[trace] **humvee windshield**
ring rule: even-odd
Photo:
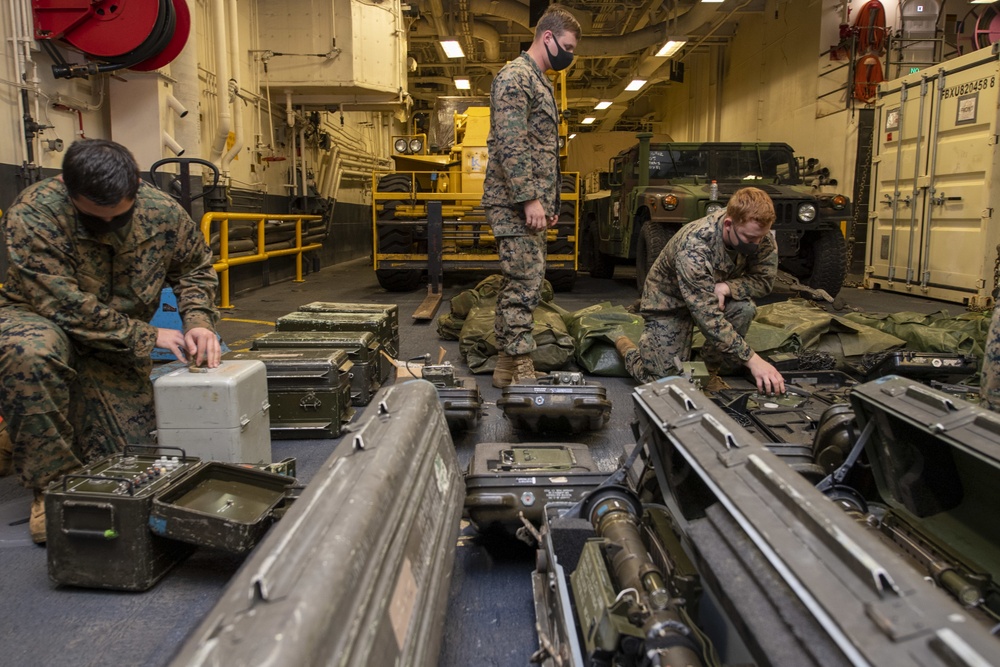
[[[794,156],[785,148],[768,148],[756,146],[742,148],[686,149],[678,150],[650,150],[650,180],[672,180],[693,179],[702,182],[711,180],[724,181],[765,181],[769,183],[784,184],[797,183],[799,179]]]

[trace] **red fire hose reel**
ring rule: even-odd
[[[190,30],[190,14],[185,0],[32,0],[35,37],[56,61],[52,71],[57,78],[86,77],[94,74],[127,68],[148,71],[163,67],[174,59],[184,47]],[[84,65],[68,64],[50,42],[57,38],[82,51],[91,62]]]

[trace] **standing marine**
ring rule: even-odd
[[[44,486],[92,460],[121,451],[126,444],[149,442],[155,422],[151,376],[153,346],[169,349],[179,358],[218,367],[222,351],[214,329],[219,316],[214,306],[218,282],[212,263],[212,255],[197,225],[175,201],[140,179],[138,165],[124,145],[95,139],[77,141],[67,149],[61,175],[43,180],[23,190],[1,219],[9,262],[0,295],[0,410],[11,438],[13,467],[24,485],[35,492],[28,526],[34,542],[45,542]],[[151,326],[164,286],[173,287],[185,331]]]
[[[685,362],[691,355],[693,329],[696,325],[707,340],[699,353],[711,372],[727,372],[745,365],[763,394],[784,393],[784,379],[775,368],[751,349],[744,338],[756,313],[754,300],[770,293],[776,276],[778,260],[777,247],[769,231],[775,219],[773,203],[765,191],[748,186],[739,190],[730,198],[726,209],[683,226],[666,244],[647,275],[640,303],[640,311],[646,321],[638,348],[626,337],[618,337],[616,345],[630,374],[642,384],[676,373],[675,358]]]
[[[485,177],[482,203],[496,240],[503,279],[498,293],[495,326],[498,357],[493,376],[493,386],[502,387],[527,379],[536,379],[530,354],[537,346],[532,336],[533,313],[539,302],[546,261],[546,230],[557,223],[560,207],[559,124],[560,116],[547,70],[561,71],[570,65],[581,31],[578,21],[563,6],[551,5],[538,21],[532,45],[515,60],[508,63],[495,77],[491,91],[491,127],[487,142],[489,158]]]

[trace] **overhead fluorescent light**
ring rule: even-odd
[[[448,58],[464,58],[465,55],[460,43],[455,39],[444,39],[439,42]]]
[[[587,125],[592,124],[596,121],[596,117],[585,117],[581,122],[582,124]]]
[[[643,87],[646,83],[646,80],[634,79],[625,87],[625,91],[637,91]]]
[[[970,4],[992,4],[998,0],[971,0]]]
[[[724,2],[724,0],[702,0],[703,3],[720,3]],[[976,0],[972,0],[974,1]]]
[[[469,90],[471,87],[469,78],[455,78],[454,82],[456,89],[463,90]]]
[[[664,45],[656,52],[655,57],[671,57],[677,53],[687,42],[687,39],[683,37],[669,37]]]
[[[571,139],[575,138],[577,136],[576,133],[571,133],[568,138]]]
[[[608,108],[613,105],[611,101],[600,101],[594,106],[595,110],[603,110]]]

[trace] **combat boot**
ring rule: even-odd
[[[639,349],[627,336],[620,336],[615,341],[615,348],[624,360],[629,352]]]
[[[497,361],[492,378],[492,384],[494,387],[501,388],[508,386],[512,383],[512,379],[514,370],[514,358],[502,351],[498,353]]]
[[[533,362],[529,354],[516,355],[512,357],[513,369],[511,384],[528,383],[532,383],[540,376],[544,376],[544,373],[537,373],[534,369]]]
[[[0,422],[0,477],[10,475],[13,471],[13,460],[12,444],[6,422]]]
[[[44,491],[41,489],[34,489],[34,498],[30,509],[29,530],[32,541],[37,544],[44,544],[46,540],[45,508],[44,501]]]

